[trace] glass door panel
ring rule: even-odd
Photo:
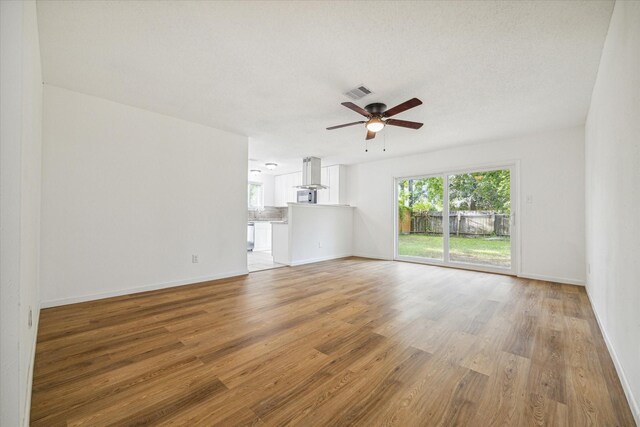
[[[444,261],[443,226],[443,202],[444,196],[443,185],[444,177],[425,177],[422,178],[399,180],[397,192],[398,196],[397,205],[398,224],[397,249],[397,255],[401,257],[414,257]]]
[[[509,169],[478,172],[462,173],[448,176],[449,220],[449,261],[453,263],[464,263],[510,269],[512,261],[510,228],[511,210],[511,174]]]

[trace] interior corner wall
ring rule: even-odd
[[[7,426],[29,425],[31,383],[39,310],[39,268],[40,234],[42,98],[42,79],[39,42],[35,1],[4,2],[0,3],[0,46],[1,55],[0,88],[1,96],[0,119],[1,160],[0,195],[0,228],[1,232],[0,269],[1,280],[0,300],[0,425]]]
[[[197,124],[45,84],[44,95],[41,277],[44,306],[51,306],[237,275],[246,274],[247,162],[248,138]],[[199,263],[192,263],[192,255],[198,255]]]
[[[640,2],[616,1],[603,51],[586,124],[586,201],[587,261],[590,270],[587,281],[587,289],[594,309],[637,422],[640,426],[640,262],[640,223],[637,218],[640,207]]]
[[[397,211],[394,199],[394,178],[414,176],[519,161],[519,194],[520,256],[520,276],[584,285],[585,277],[584,185],[584,128],[580,126],[500,141],[480,143],[425,153],[357,164],[348,167],[348,182],[350,203],[357,207],[354,216],[354,255],[391,260],[394,256],[394,216]]]

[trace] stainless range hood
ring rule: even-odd
[[[321,159],[316,157],[307,157],[303,159],[302,178],[302,185],[297,187],[298,188],[316,190],[329,188],[321,184]]]

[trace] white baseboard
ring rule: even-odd
[[[585,286],[585,281],[580,280],[558,277],[549,276],[534,274],[525,273],[521,273],[516,276],[522,278],[546,281],[574,285]]]
[[[350,254],[342,254],[340,255],[332,255],[323,257],[313,258],[295,261],[290,263],[289,265],[292,266],[296,266],[308,264],[325,261],[342,258],[353,256]]]
[[[593,303],[589,291],[589,287],[585,286],[586,290],[592,309],[610,355],[619,378],[620,378],[621,384],[633,415],[637,426],[640,426],[640,406],[634,397],[631,388],[616,352],[609,338]]]
[[[33,375],[35,363],[36,347],[38,335],[40,313],[41,307],[38,305],[32,325],[34,329],[34,338],[32,344],[31,354],[29,363],[25,402],[25,407],[23,408],[22,425],[24,427],[28,427],[30,424],[30,415],[32,391],[33,379]]]
[[[394,259],[387,257],[381,256],[378,254],[369,253],[365,253],[359,252],[361,253],[355,253],[351,256],[358,257],[372,259],[388,261],[392,261]]]
[[[41,308],[47,308],[96,300],[113,297],[126,295],[149,291],[162,289],[172,287],[184,286],[212,280],[224,279],[248,274],[248,270],[238,270],[209,276],[190,278],[160,283],[118,290],[102,293],[78,296],[41,302]]]

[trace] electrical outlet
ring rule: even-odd
[[[33,312],[31,307],[29,307],[28,318],[28,327],[31,328],[33,324]]]
[[[322,246],[321,242],[318,242],[318,248],[322,248]]]
[[[199,256],[197,254],[193,254],[195,255],[192,255],[192,263],[199,263]]]
[[[533,196],[531,195],[527,195],[526,198],[526,203],[529,204],[533,204]]]

